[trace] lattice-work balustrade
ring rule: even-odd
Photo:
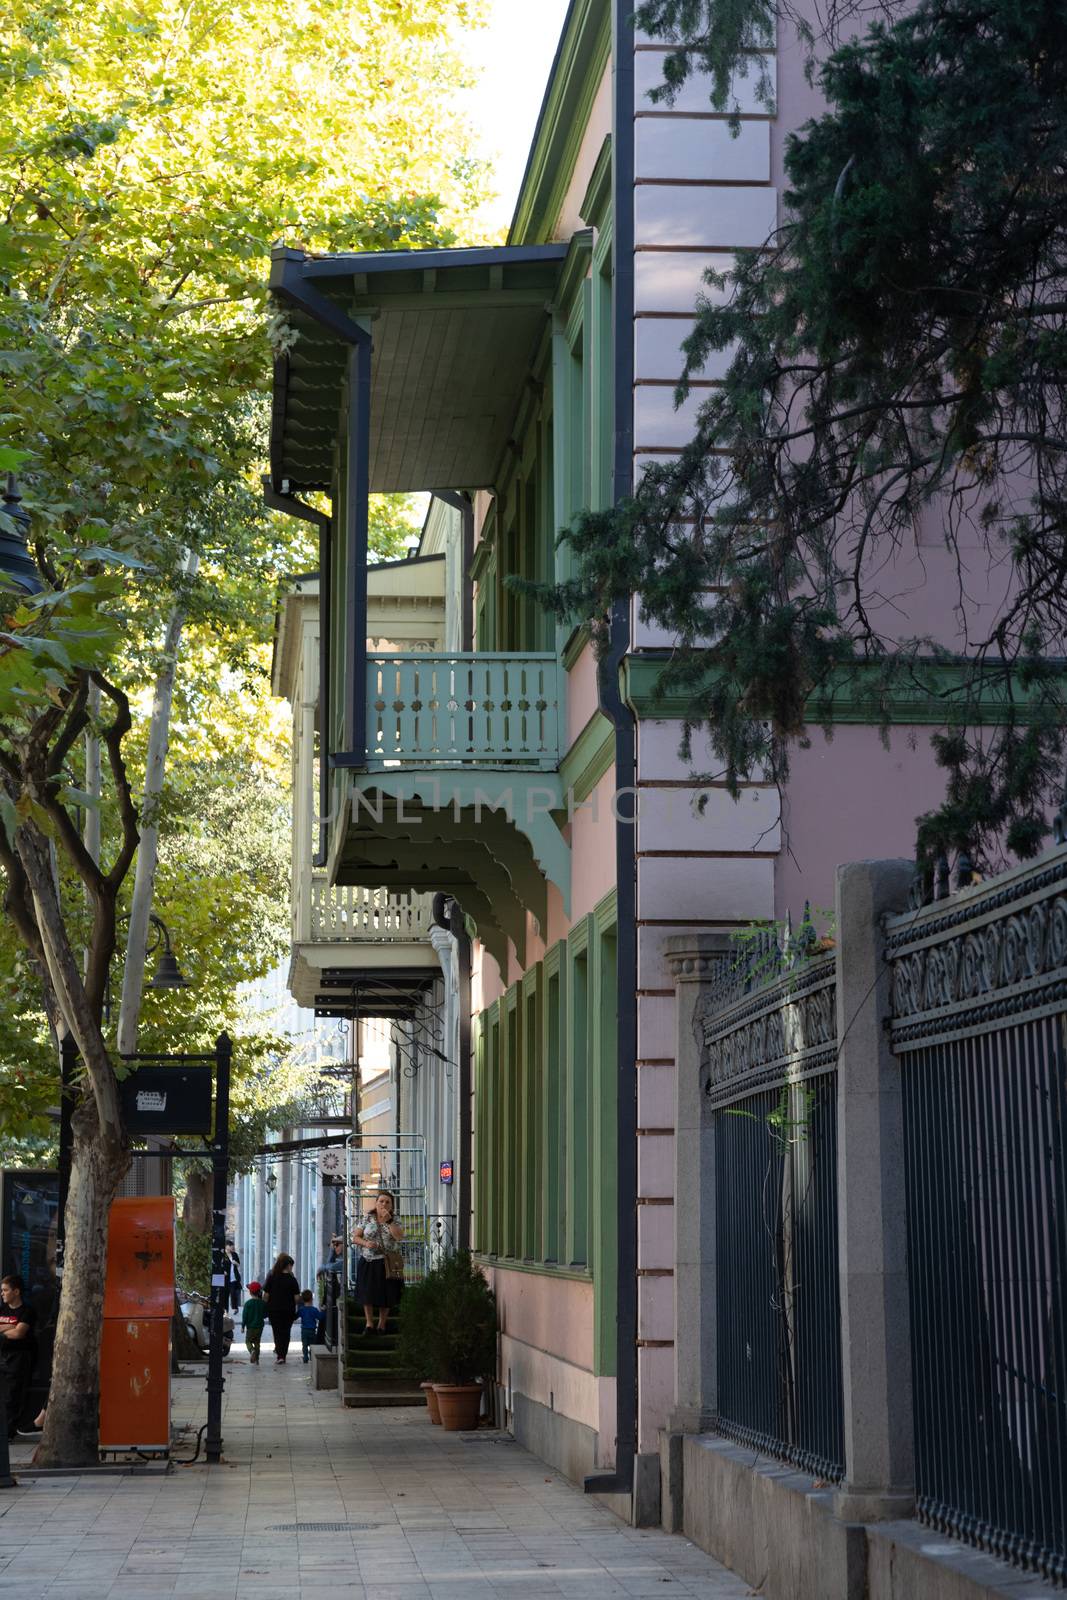
[[[352,885],[330,886],[324,876],[313,878],[311,888],[310,938],[312,942],[337,942],[350,939],[371,941],[412,942],[424,939],[433,925],[431,896],[406,892],[395,892]]]
[[[373,768],[394,762],[422,766],[554,770],[559,764],[559,728],[562,699],[559,662],[552,653],[520,654],[458,653],[379,655],[368,658],[368,765]]]

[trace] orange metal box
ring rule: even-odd
[[[166,1451],[170,1444],[170,1320],[112,1319],[103,1321],[100,1366],[101,1382],[99,1443],[102,1450],[136,1449]]]
[[[175,1253],[175,1211],[173,1197],[118,1198],[111,1205],[108,1244],[108,1256],[103,1313],[105,1319],[156,1318],[171,1319],[174,1309]]]

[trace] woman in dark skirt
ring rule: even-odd
[[[374,1209],[370,1211],[353,1234],[353,1241],[360,1249],[355,1285],[355,1299],[363,1305],[365,1317],[363,1337],[386,1330],[388,1314],[399,1302],[403,1285],[402,1276],[390,1276],[386,1270],[386,1256],[396,1263],[400,1258],[400,1243],[404,1236],[403,1229],[395,1219],[395,1198],[389,1190],[381,1190],[376,1197]],[[379,1319],[375,1325],[375,1310]]]
[[[291,1328],[297,1314],[296,1308],[299,1295],[299,1285],[291,1270],[294,1264],[294,1258],[283,1252],[277,1258],[263,1285],[268,1317],[272,1328],[277,1363],[284,1364],[289,1344]]]

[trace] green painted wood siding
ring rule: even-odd
[[[615,898],[612,893],[477,1021],[475,1056],[475,1246],[479,1253],[524,1270],[593,1278],[595,1371],[609,1375],[615,1371],[616,1237],[617,1002]]]

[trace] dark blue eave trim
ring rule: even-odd
[[[633,1493],[637,1434],[637,982],[636,869],[633,822],[619,809],[616,825],[617,943],[617,1279],[616,1464],[614,1472],[588,1475],[583,1482],[586,1493]],[[633,453],[633,139],[634,77],[633,0],[614,0],[612,49],[613,91],[612,135],[614,382],[613,502],[617,503],[632,493]],[[620,667],[630,647],[630,602],[624,599],[613,606],[609,652],[599,665],[598,686],[601,708],[614,724],[616,790],[634,789],[636,768],[635,717],[620,695]]]
[[[566,244],[503,246],[473,248],[426,249],[388,252],[342,253],[317,258],[304,256],[290,250],[275,251],[272,255],[271,287],[283,280],[286,263],[298,262],[305,278],[343,277],[363,273],[367,275],[416,270],[441,270],[452,267],[502,266],[562,262],[569,248]],[[276,274],[276,264],[281,264],[281,272]]]

